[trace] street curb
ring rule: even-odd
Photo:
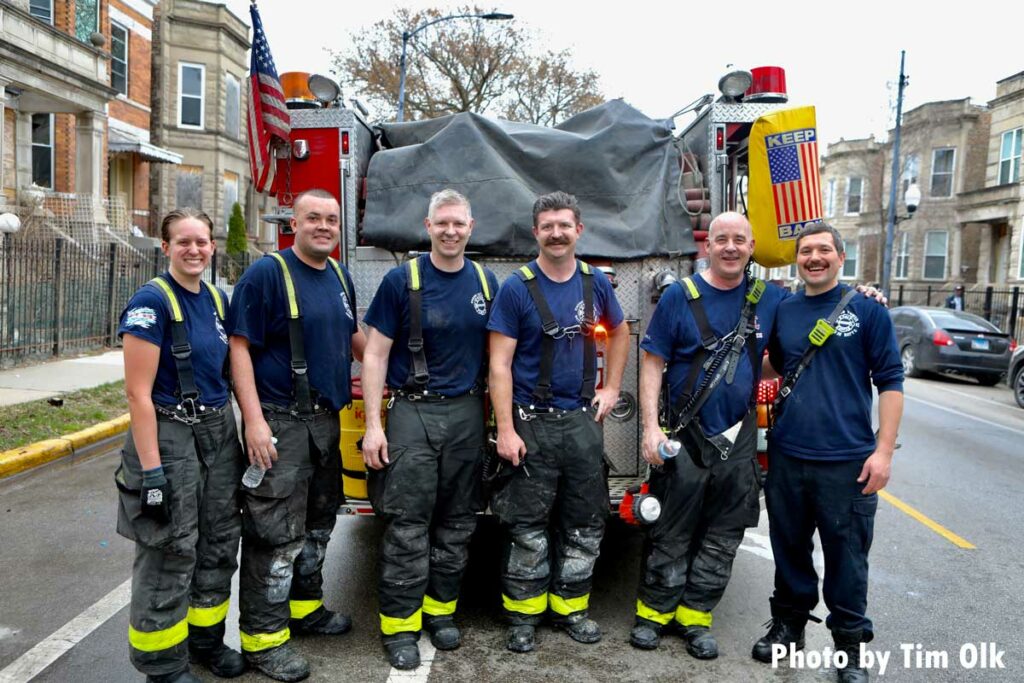
[[[55,438],[0,452],[0,480],[70,455],[104,439],[110,438],[126,431],[130,424],[129,413],[125,414],[115,419],[97,424],[83,430]]]

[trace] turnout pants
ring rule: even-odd
[[[379,597],[381,630],[384,635],[421,630],[423,616],[448,616],[455,612],[462,576],[467,565],[469,542],[476,525],[476,513],[482,509],[480,491],[485,440],[482,396],[465,396],[431,401],[396,398],[389,412],[387,422],[389,466],[368,472],[369,493],[376,513],[385,521],[379,561]]]
[[[188,646],[209,647],[222,639],[236,561],[241,526],[237,493],[244,463],[232,411],[230,407],[204,414],[201,422],[189,425],[158,415],[158,441],[163,470],[169,485],[170,523],[163,524],[141,514],[142,471],[131,430],[129,430],[115,478],[119,491],[117,533],[135,542],[128,639],[131,662],[141,672],[151,676],[178,672],[188,667]]]
[[[709,454],[705,448],[704,467],[698,466],[685,450],[658,470],[651,470],[650,490],[662,504],[662,515],[648,531],[645,540],[636,615],[665,626],[674,619],[686,626],[711,626],[711,612],[721,599],[731,575],[732,564],[746,528],[757,524],[760,508],[759,497],[760,487],[759,467],[756,461],[756,419],[752,414],[745,419],[727,460],[722,460],[717,451]]]
[[[819,530],[825,566],[822,592],[829,614],[825,624],[831,629],[864,630],[864,643],[871,640],[873,629],[871,621],[865,616],[867,601],[868,555],[873,537],[874,518],[877,507],[877,494],[865,495],[861,492],[865,484],[856,482],[865,459],[822,462],[795,458],[771,448],[766,489],[766,501],[769,518],[771,543],[776,565],[774,594],[771,600],[773,616],[805,622],[818,601],[818,578],[812,559],[814,529]]]
[[[264,406],[264,415],[277,441],[278,459],[255,489],[242,488],[243,531],[240,585],[240,626],[242,650],[256,652],[279,646],[290,639],[289,619],[302,619],[322,606],[323,566],[327,545],[336,522],[337,510],[342,501],[341,487],[338,414],[334,411],[320,410],[310,419],[302,420],[280,409]]]
[[[594,566],[598,557],[609,510],[607,483],[604,467],[602,425],[594,421],[594,413],[589,409],[528,415],[526,420],[514,409],[516,431],[526,444],[527,454],[524,463],[517,467],[504,460],[495,484],[492,508],[509,536],[504,555],[502,583],[504,609],[510,624],[537,624],[549,607],[555,619],[572,623],[587,616]],[[549,527],[553,527],[553,548],[549,548]]]

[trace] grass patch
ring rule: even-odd
[[[127,412],[127,404],[124,392],[124,381],[119,381],[62,395],[63,405],[59,407],[53,406],[45,399],[0,408],[0,451],[18,447],[82,430],[95,424],[115,418]]]

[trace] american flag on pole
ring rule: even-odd
[[[811,128],[766,136],[768,162],[778,226],[800,224],[821,219],[821,194],[818,167],[818,154],[815,129]]]
[[[248,131],[249,155],[253,181],[257,192],[263,192],[272,185],[275,164],[274,149],[288,142],[290,131],[290,117],[286,108],[284,96],[256,4],[252,2],[250,9],[254,35],[251,50]]]

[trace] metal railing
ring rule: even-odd
[[[129,299],[138,288],[167,268],[167,259],[158,248],[139,250],[117,241],[86,243],[70,238],[37,237],[32,239],[0,237],[0,365],[5,366],[116,345],[116,332],[120,314]],[[221,253],[204,274],[204,280],[231,285],[257,257],[254,253],[230,258]]]
[[[1016,339],[1020,343],[1024,343],[1024,299],[1021,295],[1021,287],[998,288],[986,286],[973,289],[964,293],[964,310],[979,315]],[[896,290],[895,305],[944,306],[948,297],[953,294],[953,285],[935,286],[909,286],[901,285]]]

